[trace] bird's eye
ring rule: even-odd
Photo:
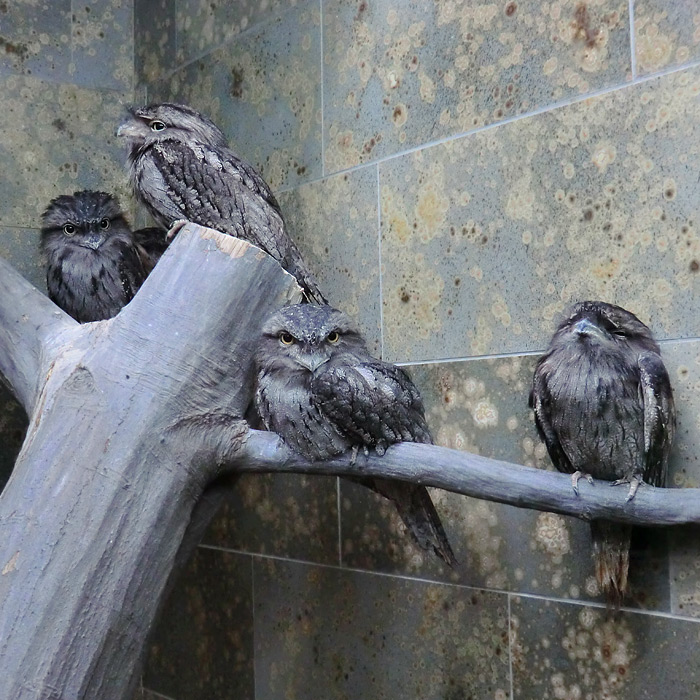
[[[154,120],[150,122],[150,126],[153,131],[161,131],[165,129],[166,127],[165,123],[159,120]]]
[[[284,344],[286,345],[290,345],[294,343],[294,338],[290,333],[286,332],[282,332],[279,336],[280,341]]]
[[[63,230],[65,234],[71,236],[76,232],[76,226],[70,223],[68,223],[63,226]]]
[[[102,218],[99,224],[101,229],[105,230],[109,229],[110,225],[110,220],[107,218]]]
[[[332,331],[332,332],[328,334],[327,338],[328,342],[332,343],[336,343],[339,341],[340,337],[337,331]]]

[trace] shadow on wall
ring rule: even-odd
[[[0,377],[0,493],[2,491],[9,478],[25,437],[28,425],[28,419],[22,407],[15,399],[12,394],[3,384]]]

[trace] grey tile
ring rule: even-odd
[[[58,81],[70,81],[71,55],[71,0],[38,0],[30,2],[0,2],[0,73],[15,72]]]
[[[12,264],[15,269],[37,288],[46,293],[46,276],[45,269],[40,258],[39,249],[40,231],[36,229],[0,227],[0,255]]]
[[[593,572],[589,526],[582,521],[553,514],[510,507],[432,489],[432,495],[459,564],[451,571],[435,557],[422,552],[412,544],[391,504],[361,487],[341,481],[341,539],[344,565],[486,587],[574,599],[600,599]],[[423,396],[427,418],[437,444],[539,468],[553,469],[544,446],[539,440],[527,402],[536,356],[515,357],[420,365],[409,368]],[[630,574],[629,606],[669,610],[669,572],[667,534],[642,531],[635,537]]]
[[[346,312],[358,323],[371,351],[378,357],[381,352],[379,292],[379,248],[377,188],[377,172],[375,167],[368,167],[298,187],[281,195],[279,200],[291,235],[298,244],[305,259],[317,277],[322,290],[326,293],[330,304]]]
[[[225,700],[233,696],[242,700],[254,700],[254,688],[252,647],[253,641],[252,576],[250,557],[199,548],[181,576],[162,611],[150,643],[149,657],[143,679],[143,685],[176,700]]]
[[[333,564],[338,563],[338,528],[336,479],[331,477],[307,477],[300,475],[261,475],[242,476],[233,488],[231,495],[203,538],[205,544],[242,551],[267,554],[322,563]]]
[[[423,360],[544,349],[552,332],[557,314],[571,302],[593,297],[617,303],[637,313],[662,339],[700,336],[699,316],[686,312],[700,302],[700,241],[697,217],[697,173],[700,169],[700,113],[696,107],[700,88],[700,69],[677,73],[424,150],[380,164],[384,342],[385,352],[390,360]]]
[[[662,350],[672,383],[677,411],[677,432],[670,466],[669,485],[673,487],[700,488],[700,405],[698,401],[700,382],[700,341],[664,343]],[[696,525],[668,529],[670,545],[671,609],[674,613],[696,617],[700,615],[700,529]]]
[[[176,45],[175,26],[175,0],[134,0],[134,64],[135,79],[137,84],[151,83],[176,67],[175,60]]]
[[[22,446],[28,425],[27,417],[24,410],[4,384],[4,380],[0,377],[0,491],[1,493],[13,469],[15,461]]]
[[[123,0],[82,0],[73,3],[72,42],[72,53],[73,61],[71,82],[87,87],[129,90],[134,84],[134,22],[133,1],[127,2]]]
[[[274,190],[315,178],[321,175],[321,144],[320,121],[321,95],[320,72],[320,21],[318,3],[308,3],[239,37],[231,43],[180,69],[166,80],[155,83],[149,91],[149,101],[175,101],[185,103],[207,114],[229,136],[231,147],[242,157],[255,165]]]
[[[130,192],[124,168],[126,154],[121,143],[117,143],[115,132],[124,115],[124,105],[129,99],[127,93],[90,90],[66,84],[55,84],[24,76],[0,76],[0,93],[2,97],[5,120],[0,129],[0,156],[5,163],[11,163],[0,186],[0,226],[39,227],[41,213],[53,197],[80,189],[99,189],[114,192],[128,209]]]
[[[690,622],[633,613],[621,613],[615,616],[607,615],[603,609],[515,597],[511,604],[511,635],[514,694],[516,700],[567,698],[614,698],[618,700],[655,700],[666,697],[682,700],[696,698],[700,690],[700,676],[697,669],[698,624]]]
[[[324,128],[326,172],[332,172],[443,137],[461,133],[610,85],[624,83],[630,72],[628,3],[610,0],[587,4],[573,0],[544,5],[537,0],[521,0],[497,4],[482,1],[463,3],[412,0],[399,4],[384,0],[371,3],[324,0]]]
[[[234,3],[214,3],[207,0],[177,0],[177,13],[178,61],[182,63],[198,57],[257,24],[276,16],[286,8],[298,6],[296,0],[268,0],[264,2],[257,0],[239,0]]]
[[[505,596],[468,589],[284,562],[255,560],[255,656],[257,696],[268,700],[289,699],[419,698],[429,700],[477,697],[505,700],[509,693],[507,603]]]
[[[700,59],[700,8],[695,0],[634,0],[635,49],[637,70],[640,75],[652,73],[665,68],[683,64]]]

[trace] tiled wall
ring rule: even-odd
[[[653,327],[663,346],[680,412],[672,478],[674,486],[700,486],[700,314],[700,9],[694,0],[487,1],[471,0],[243,0],[233,3],[180,0],[42,0],[0,4],[0,91],[5,115],[0,138],[6,173],[0,185],[0,251],[39,287],[43,284],[36,251],[38,215],[52,196],[87,186],[111,190],[128,202],[121,149],[113,135],[126,101],[184,100],[215,118],[240,154],[256,164],[277,192],[292,232],[333,303],[356,317],[378,355],[409,365],[426,401],[429,421],[439,444],[550,469],[525,402],[536,355],[545,345],[558,313],[573,299],[597,297],[625,305]],[[142,697],[181,700],[373,699],[692,698],[699,696],[700,532],[691,528],[641,531],[635,536],[630,607],[608,618],[592,577],[588,528],[577,520],[432,492],[460,563],[453,572],[414,548],[390,506],[359,486],[329,478],[283,477],[244,477],[172,595],[152,641]],[[0,397],[0,474],[7,473],[24,428],[20,408]]]
[[[0,127],[0,159],[3,164],[3,175],[0,179],[0,256],[6,258],[38,288],[45,290],[44,273],[37,250],[41,212],[53,197],[80,189],[103,189],[117,194],[126,208],[132,209],[124,168],[125,154],[114,133],[123,116],[124,106],[134,100],[133,7],[131,0],[18,0],[0,3],[0,101],[3,117]],[[27,417],[0,384],[0,490],[7,479],[24,434]]]
[[[552,468],[533,426],[526,399],[536,355],[545,347],[558,314],[573,300],[599,298],[625,305],[650,324],[662,342],[681,414],[671,482],[677,486],[700,486],[700,312],[700,9],[693,0],[578,1],[336,0],[231,4],[178,0],[164,4],[154,25],[145,3],[137,3],[137,61],[150,100],[185,100],[221,123],[236,151],[257,165],[276,190],[291,230],[334,304],[353,314],[384,359],[408,364],[424,396],[434,437],[444,445],[544,468]],[[694,529],[640,531],[635,535],[628,608],[607,617],[592,574],[588,526],[573,519],[475,500],[437,491],[433,494],[460,563],[453,572],[414,548],[391,507],[361,487],[331,478],[243,478],[168,604],[152,644],[144,684],[158,696],[183,700],[215,699],[500,698],[643,698],[698,697],[700,649],[700,539]]]

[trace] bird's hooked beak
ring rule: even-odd
[[[116,136],[119,137],[132,138],[140,136],[140,130],[138,125],[131,120],[125,122],[119,126],[116,132]]]
[[[89,235],[83,239],[83,240],[80,244],[81,246],[95,251],[99,249],[106,239],[106,237],[102,231],[98,230],[91,230]]]
[[[586,318],[581,318],[573,327],[573,331],[579,336],[600,336],[601,332],[600,328]]]
[[[314,352],[312,353],[303,353],[298,357],[298,361],[300,364],[311,372],[315,372],[322,365],[330,359],[328,355],[318,352]]]

